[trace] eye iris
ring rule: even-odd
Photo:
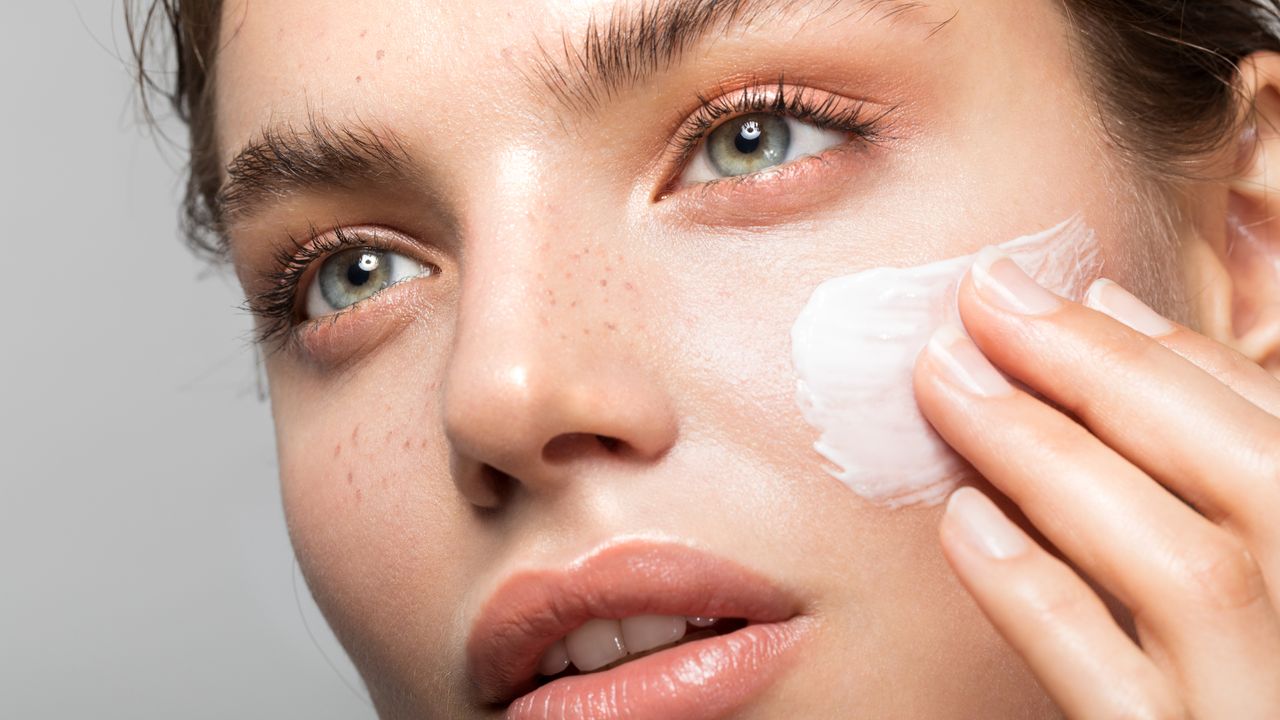
[[[752,173],[783,163],[786,159],[791,140],[789,126],[781,116],[763,113],[744,116],[726,123],[712,132],[707,142],[707,152],[712,164],[718,172],[726,176],[734,176]]]
[[[319,273],[318,282],[325,301],[334,308],[345,308],[371,296],[389,285],[391,276],[389,264],[383,252],[367,249],[355,249],[339,253],[326,260]]]

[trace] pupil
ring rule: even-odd
[[[349,266],[347,270],[347,280],[353,286],[358,287],[368,282],[373,272],[377,267],[378,263],[377,257],[371,254],[363,254],[357,262]]]
[[[743,123],[734,141],[735,147],[738,151],[744,154],[753,154],[760,147],[762,133],[761,129],[757,121],[752,120]]]

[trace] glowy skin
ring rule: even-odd
[[[887,510],[866,503],[825,473],[795,402],[787,333],[812,289],[825,279],[880,265],[912,265],[971,252],[1081,213],[1105,245],[1108,275],[1177,320],[1269,363],[1276,348],[1256,333],[1245,344],[1230,319],[1237,298],[1271,298],[1265,278],[1232,284],[1230,216],[1269,217],[1253,196],[1220,183],[1190,187],[1180,223],[1156,223],[1173,209],[1130,176],[1093,115],[1096,106],[1071,57],[1069,29],[1054,3],[999,0],[930,3],[900,14],[869,6],[821,18],[775,13],[703,45],[653,78],[615,91],[589,112],[561,103],[531,69],[544,49],[580,34],[592,13],[605,17],[623,0],[237,2],[225,4],[216,79],[218,143],[228,161],[269,126],[359,122],[396,133],[413,167],[412,180],[290,192],[233,219],[227,229],[236,269],[250,296],[267,290],[275,256],[315,229],[380,227],[394,234],[401,253],[438,266],[438,274],[400,284],[266,352],[286,514],[300,563],[318,603],[357,665],[383,718],[501,717],[506,707],[479,698],[466,666],[467,639],[488,598],[516,572],[560,568],[599,547],[642,538],[686,545],[739,564],[794,596],[809,629],[776,679],[735,710],[738,717],[1052,717],[1081,686],[1044,681],[1054,665],[1024,663],[1028,646],[1002,638],[1012,626],[990,598],[989,569],[939,541],[941,506]],[[774,86],[778,78],[885,110],[886,139],[797,162],[743,182],[665,190],[681,170],[667,143],[703,97],[746,83]],[[923,398],[943,425],[980,406],[954,402],[925,376]],[[1090,316],[1073,341],[1142,342]],[[1007,492],[1043,481],[1027,462],[1020,476],[996,481]],[[983,428],[1043,420],[1026,407]],[[1022,358],[998,357],[1020,371],[1042,347],[1028,338]],[[1233,153],[1214,168],[1241,174]],[[1008,452],[1036,453],[1012,434]],[[1264,327],[1271,318],[1259,310],[1248,327]],[[960,450],[973,452],[973,437],[955,437]]]

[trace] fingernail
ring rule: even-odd
[[[1028,275],[1007,255],[993,246],[986,246],[978,253],[972,268],[972,274],[979,291],[987,300],[1008,311],[1031,316],[1047,314],[1062,305],[1062,299],[1040,285]]]
[[[1109,316],[1137,331],[1152,337],[1159,337],[1173,331],[1175,326],[1121,286],[1106,278],[1099,278],[1091,284],[1086,294],[1084,304]]]
[[[958,326],[948,323],[939,328],[931,337],[927,346],[937,365],[951,381],[972,393],[982,396],[996,396],[1010,394],[1013,390],[1011,385]]]
[[[994,559],[1007,559],[1020,554],[1028,548],[1029,542],[1025,534],[1007,518],[999,508],[981,492],[967,485],[958,489],[950,495],[946,509],[946,515],[955,521],[964,538],[974,549]]]

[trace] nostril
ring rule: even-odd
[[[620,451],[624,445],[623,441],[613,437],[587,433],[567,433],[555,437],[544,446],[542,455],[545,462],[556,464],[570,461],[577,458],[600,454],[602,450],[605,454],[614,454]]]

